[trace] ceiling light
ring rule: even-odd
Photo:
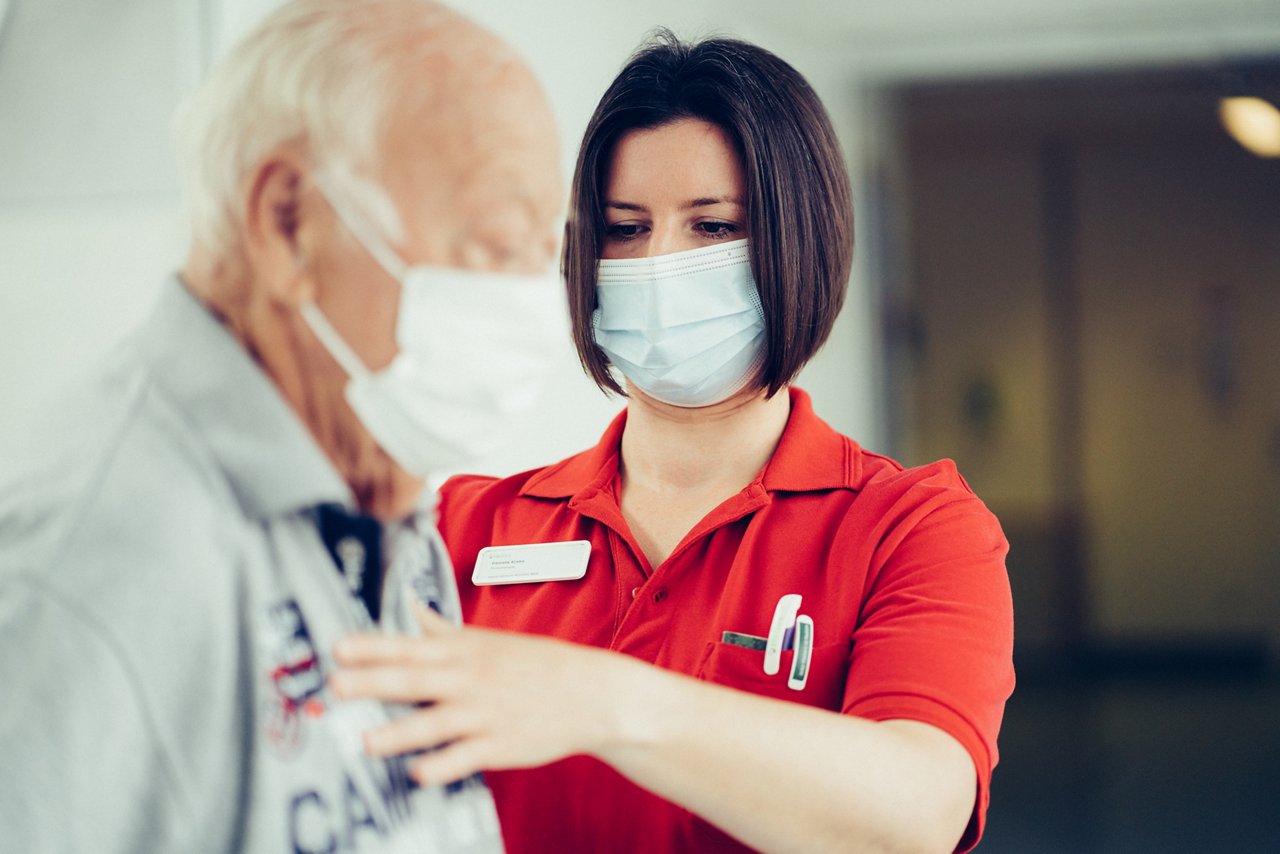
[[[1223,97],[1219,104],[1219,115],[1224,127],[1238,143],[1259,157],[1280,158],[1280,111],[1270,102],[1258,97]]]

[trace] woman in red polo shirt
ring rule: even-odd
[[[587,129],[574,181],[564,263],[577,347],[586,369],[602,388],[627,394],[628,404],[595,447],[552,466],[508,478],[456,477],[441,490],[440,525],[456,565],[466,620],[478,628],[455,629],[424,613],[424,638],[361,637],[340,645],[336,692],[430,705],[366,736],[368,750],[383,755],[446,745],[415,760],[412,772],[426,782],[454,780],[486,768],[511,852],[967,850],[981,835],[999,724],[1012,685],[1012,616],[1001,528],[948,461],[909,470],[861,448],[816,418],[806,394],[788,384],[826,339],[844,297],[852,251],[852,211],[846,174],[826,112],[804,79],[781,59],[751,44],[719,38],[689,45],[666,36],[635,55],[605,94]]]

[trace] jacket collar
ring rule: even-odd
[[[134,340],[158,388],[178,409],[190,430],[210,451],[247,514],[259,518],[281,515],[325,502],[355,509],[349,488],[269,377],[207,307],[175,278],[161,294],[151,317],[139,330]]]

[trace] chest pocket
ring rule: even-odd
[[[847,641],[813,647],[810,672],[804,690],[792,690],[787,684],[794,654],[791,650],[782,652],[780,672],[770,677],[763,672],[763,652],[728,643],[712,642],[707,644],[697,675],[700,679],[750,693],[837,711],[842,707],[851,647]]]

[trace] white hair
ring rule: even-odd
[[[451,49],[438,37],[444,23],[461,16],[428,0],[291,0],[268,16],[216,65],[203,85],[182,105],[175,120],[175,136],[185,180],[185,204],[196,243],[219,255],[236,246],[243,183],[272,148],[291,142],[301,143],[314,168],[326,174],[330,189],[341,194],[391,240],[400,240],[402,228],[394,205],[375,182],[366,177],[374,172],[392,109],[411,98],[416,108],[435,81],[421,79],[422,62],[430,55]]]

